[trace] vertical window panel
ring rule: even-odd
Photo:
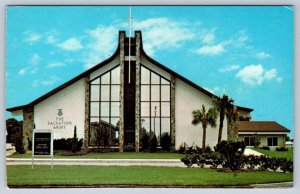
[[[101,85],[101,101],[109,101],[110,92],[109,87],[108,85]]]
[[[161,88],[161,101],[170,101],[170,86],[166,85],[162,85]]]
[[[151,117],[156,117],[154,116],[159,117],[160,117],[160,105],[159,107],[160,103],[158,102],[151,102]]]
[[[157,85],[151,85],[151,101],[159,101],[160,99],[160,88],[159,87],[161,86]]]
[[[109,72],[105,73],[105,74],[101,76],[101,84],[110,84],[110,72]]]
[[[120,67],[119,66],[117,67],[111,71],[111,84],[120,84]]]
[[[155,73],[151,72],[151,84],[160,84],[160,77]]]
[[[141,102],[141,114],[142,118],[144,116],[150,116],[150,103],[148,102]]]
[[[119,112],[119,102],[111,102],[111,115],[109,116],[114,116],[118,117],[120,115]]]
[[[169,84],[171,83],[167,80],[163,78],[161,78],[161,84]]]
[[[150,118],[143,118],[142,116],[141,121],[141,127],[142,133],[140,133],[144,135],[145,133],[149,133],[150,131]]]
[[[148,85],[141,85],[141,101],[150,101],[150,86]]]
[[[150,71],[144,67],[141,67],[141,84],[150,84]]]
[[[97,102],[91,102],[90,105],[90,116],[99,116],[99,103]]]
[[[170,102],[161,102],[161,116],[170,117]]]
[[[93,84],[100,84],[100,78],[98,78],[94,80],[90,83]]]
[[[111,101],[119,101],[119,100],[120,92],[119,94],[120,90],[120,86],[118,85],[111,85]]]
[[[99,91],[100,93],[99,89],[99,85],[91,85],[91,90],[90,95],[91,101],[99,101]]]
[[[102,118],[104,116],[108,117],[106,116],[109,116],[110,107],[109,106],[109,102],[101,102],[101,114]]]
[[[153,135],[155,133],[156,136],[159,143],[160,135],[160,118],[158,117],[154,118],[156,117],[151,117],[151,133],[152,131],[151,135]]]
[[[168,133],[169,137],[170,135],[170,118],[161,118],[161,132],[163,136],[163,133]]]

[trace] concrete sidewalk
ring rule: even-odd
[[[249,155],[254,155],[256,156],[265,155],[257,151],[253,150],[249,148],[246,148],[244,152],[244,154],[248,156]]]
[[[56,165],[88,165],[109,166],[142,166],[140,165],[147,166],[155,166],[176,167],[187,167],[179,160],[181,159],[53,159],[53,164]],[[9,165],[31,165],[32,163],[32,159],[30,158],[7,158],[6,160],[6,164]],[[49,158],[34,158],[34,161],[33,161],[35,165],[51,165],[52,160]]]

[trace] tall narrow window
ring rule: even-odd
[[[90,133],[89,141],[89,145],[106,146],[117,146],[119,141],[119,115],[120,117],[119,108],[120,100],[119,96],[120,86],[120,67],[118,66],[90,81],[90,128],[89,135]]]
[[[143,136],[148,135],[151,139],[155,133],[159,144],[160,146],[161,137],[165,135],[171,136],[170,135],[170,81],[158,74],[153,71],[142,65],[141,68],[141,89],[140,87],[141,95],[141,127],[140,138],[143,138]]]

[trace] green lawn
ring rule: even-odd
[[[169,167],[158,167],[136,166],[121,167],[121,166],[106,167],[102,166],[56,166],[52,169],[48,166],[35,166],[33,170],[30,165],[12,165],[7,166],[7,179],[9,186],[23,186],[60,185],[78,185],[82,186],[89,185],[137,185],[144,186],[142,185],[177,186],[219,186],[242,185],[246,185],[259,183],[282,182],[293,181],[293,174],[288,173],[272,172],[267,171],[247,172],[238,173],[235,177],[232,173],[224,172],[220,172],[210,169],[191,168]]]
[[[286,158],[290,160],[293,160],[293,151],[292,149],[288,149],[288,151],[283,151],[267,150],[254,148],[250,148],[257,151],[263,154],[273,157],[279,157]]]
[[[81,159],[79,158],[92,159],[179,159],[184,155],[177,153],[147,153],[141,152],[137,153],[133,152],[110,152],[106,153],[87,153],[86,155],[76,156],[63,156],[55,154],[53,158],[72,158],[72,159],[76,158]],[[17,154],[9,156],[7,157],[12,158],[31,158],[31,153],[27,153],[25,154]]]

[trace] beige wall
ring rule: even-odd
[[[53,130],[55,139],[60,138],[68,138],[73,137],[74,129],[75,124],[77,128],[77,134],[78,138],[84,138],[84,120],[85,106],[84,102],[85,94],[85,82],[83,78],[64,89],[60,91],[41,102],[34,106],[34,120],[36,129],[49,129]],[[62,117],[66,124],[52,124],[61,119]],[[62,109],[63,114],[60,118],[58,115],[58,109]]]
[[[200,109],[203,103],[207,110],[212,106],[210,97],[196,89],[184,82],[176,78],[176,98],[175,102],[176,112],[176,149],[184,142],[189,145],[195,144],[201,147],[202,145],[202,132],[203,132],[201,124],[195,126],[191,124],[193,118],[192,115],[192,111],[196,109]],[[217,127],[215,128],[207,127],[206,144],[212,147],[217,144],[219,117],[217,120]],[[225,117],[223,127],[222,139],[227,140],[227,123]]]

